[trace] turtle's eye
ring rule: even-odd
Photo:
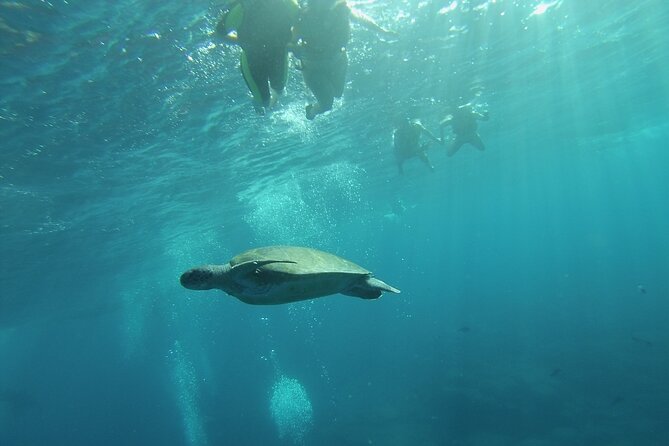
[[[200,268],[196,268],[185,272],[181,275],[180,280],[181,285],[189,289],[199,290],[206,289],[210,289],[210,285],[209,282],[213,275],[211,271],[204,269]]]

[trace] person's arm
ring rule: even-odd
[[[439,138],[438,138],[431,132],[421,124],[420,124],[422,132],[428,135],[429,137],[429,138],[438,143],[440,143],[443,141]]]
[[[488,121],[489,119],[489,115],[487,111],[482,113],[476,112],[473,113],[476,119],[484,121]]]
[[[441,121],[439,125],[440,129],[440,136],[442,144],[445,141],[444,136],[444,128],[452,124],[452,120],[453,118],[451,114]]]
[[[453,119],[453,115],[449,115],[441,121],[440,122],[440,127],[445,127],[451,125]]]
[[[351,13],[351,20],[365,27],[366,28],[381,34],[393,35],[397,35],[396,31],[392,31],[385,28],[376,23],[373,19],[361,11],[353,8],[349,8]]]

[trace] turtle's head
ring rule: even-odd
[[[180,282],[183,287],[194,290],[207,290],[220,287],[221,280],[229,269],[229,265],[204,265],[189,270],[183,273],[180,278]]]

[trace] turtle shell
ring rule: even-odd
[[[270,263],[263,266],[265,270],[294,275],[305,275],[335,273],[342,274],[365,275],[371,274],[369,271],[352,262],[332,254],[311,248],[290,246],[268,246],[249,250],[239,254],[230,260],[230,266],[235,266],[242,263],[257,261],[275,261],[275,263]]]

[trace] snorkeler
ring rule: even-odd
[[[469,143],[481,151],[485,150],[484,144],[477,132],[478,125],[477,120],[487,121],[489,117],[487,112],[480,113],[475,110],[468,104],[457,107],[453,112],[440,122],[440,132],[441,140],[444,141],[444,127],[451,125],[455,138],[448,150],[447,154],[449,157],[455,154],[465,143]]]
[[[287,81],[288,53],[287,48],[292,36],[292,27],[297,19],[299,8],[296,0],[233,0],[228,6],[216,28],[216,33],[231,43],[238,44],[242,47],[241,64],[241,71],[248,88],[253,96],[255,109],[261,114],[276,101],[277,97],[283,90]]]
[[[422,123],[417,119],[404,118],[399,122],[394,131],[393,136],[394,151],[398,168],[400,174],[403,174],[403,162],[410,158],[418,157],[428,166],[431,171],[435,170],[427,155],[427,144],[420,144],[420,138],[422,134],[426,134],[430,139],[441,144],[441,140],[424,127]]]
[[[299,60],[305,83],[315,96],[316,102],[306,106],[306,118],[312,121],[316,116],[332,109],[334,98],[341,98],[344,89],[348,60],[346,49],[350,36],[350,21],[352,20],[368,28],[381,33],[396,34],[378,25],[366,15],[349,7],[345,0],[309,0],[308,6],[302,10],[294,30],[294,41],[293,52]]]

